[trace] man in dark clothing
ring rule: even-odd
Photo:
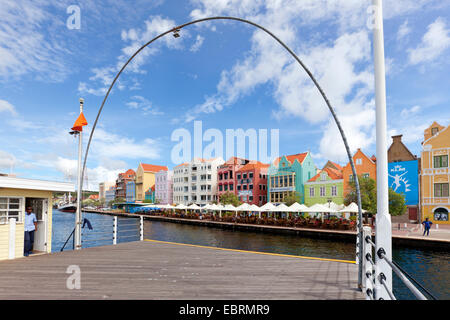
[[[423,224],[425,228],[424,231],[423,235],[424,237],[426,232],[428,237],[429,235],[429,231],[431,227],[432,223],[433,222],[429,221],[429,218],[425,218],[427,219],[421,223]]]

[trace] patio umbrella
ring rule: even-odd
[[[304,210],[306,210],[309,208],[303,204],[300,204],[296,202],[295,203],[290,206],[289,205],[290,212],[307,212]]]
[[[194,210],[198,210],[203,209],[197,205],[195,203],[190,205],[186,208],[189,209]]]
[[[224,210],[229,211],[236,211],[236,207],[232,206],[234,205],[228,204],[224,206]]]
[[[338,211],[345,213],[358,213],[358,205],[354,202],[352,202],[352,203],[340,210]],[[364,213],[368,211],[367,210],[362,209],[363,214]]]
[[[273,208],[275,208],[274,204],[270,202],[267,202],[267,203],[260,207],[260,211],[264,212],[268,212],[272,211]]]
[[[236,208],[237,211],[248,211],[250,206],[248,203],[244,203],[242,204],[237,207]]]

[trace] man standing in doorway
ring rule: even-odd
[[[32,252],[34,241],[34,235],[35,231],[37,228],[37,221],[36,216],[32,211],[32,207],[27,207],[26,210],[24,228],[25,232],[24,245],[24,256],[28,256]]]
[[[428,217],[421,223],[423,224],[425,229],[423,235],[424,237],[426,232],[428,237],[429,235],[429,231],[431,227],[432,223],[431,220],[430,222]]]

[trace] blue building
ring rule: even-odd
[[[135,182],[134,180],[132,181],[128,181],[126,184],[126,202],[135,202],[136,198],[136,189]]]
[[[271,165],[268,170],[269,179],[268,180],[268,201],[275,203],[282,203],[286,197],[293,194],[297,194],[299,196],[298,203],[304,203],[305,199],[304,184],[316,174],[316,168],[309,152],[299,154],[284,156],[277,158]]]
[[[396,162],[388,163],[388,184],[395,192],[403,194],[405,197],[405,201],[407,206],[413,206],[418,205],[419,201],[419,193],[418,160],[413,160],[409,161]]]

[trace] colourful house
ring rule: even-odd
[[[134,180],[133,180],[126,182],[126,202],[134,202],[136,199],[136,185]]]
[[[422,220],[426,218],[436,224],[449,224],[448,216],[450,209],[449,187],[450,179],[449,161],[450,151],[450,126],[444,127],[435,122],[430,127],[425,130],[424,134],[423,149],[421,153],[420,195],[420,201]]]
[[[275,203],[282,203],[286,197],[293,194],[298,194],[299,198],[299,203],[304,203],[304,184],[316,174],[316,168],[309,152],[279,157],[271,165],[268,170],[269,179],[268,184],[268,189],[269,201]]]
[[[37,219],[37,228],[35,232],[35,236],[33,249],[34,253],[50,253],[52,241],[52,201],[54,192],[75,192],[74,184],[39,180],[19,178],[8,176],[0,175],[0,260],[23,257],[24,249],[24,224],[25,208],[30,206]]]
[[[321,171],[305,183],[305,205],[311,206],[315,204],[324,204],[329,202],[333,202],[337,204],[344,204],[343,187],[343,178],[342,171],[328,167],[324,167]]]
[[[375,156],[369,157],[362,152],[360,148],[358,148],[357,152],[353,155],[353,159],[357,175],[360,176],[370,178],[376,180],[376,160]],[[350,188],[349,182],[353,181],[354,178],[350,162],[342,169],[343,178],[344,198],[351,191]]]
[[[150,203],[155,203],[155,185],[154,185],[148,189],[145,193],[145,200],[152,202]]]
[[[150,187],[155,185],[155,174],[161,170],[168,170],[167,166],[164,166],[148,164],[140,163],[136,171],[136,176],[135,180],[136,188],[136,200],[141,201],[145,199],[145,193]]]

